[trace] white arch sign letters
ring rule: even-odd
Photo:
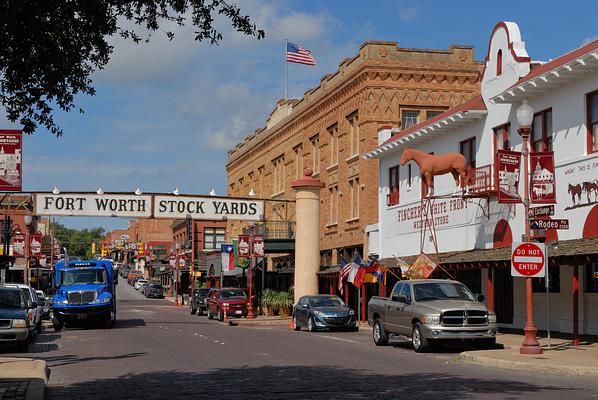
[[[140,195],[113,193],[98,194],[94,193],[34,193],[34,214],[40,216],[75,216],[98,217],[149,218],[176,219],[185,218],[190,215],[192,219],[205,220],[262,220],[264,213],[264,201],[222,197],[208,197],[198,196],[146,194]]]

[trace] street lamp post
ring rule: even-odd
[[[524,191],[524,197],[523,195],[525,230],[524,239],[526,242],[530,241],[530,234],[529,211],[530,202],[529,193],[529,170],[528,166],[529,160],[529,139],[534,110],[525,99],[517,109],[517,119],[520,127],[518,131],[523,140],[523,169]],[[525,335],[523,343],[520,349],[520,354],[542,354],[542,350],[536,337],[537,329],[536,325],[533,319],[533,309],[532,278],[526,278],[526,301],[527,309],[526,322],[524,328]]]
[[[248,308],[247,319],[254,319],[256,318],[252,300],[253,290],[252,285],[253,287],[253,279],[252,279],[254,263],[253,244],[253,231],[254,227],[253,224],[250,227],[249,246],[250,244],[249,253],[250,257],[249,278],[249,303]]]
[[[32,215],[26,214],[24,217],[24,221],[26,226],[25,233],[25,255],[26,259],[25,266],[25,275],[24,280],[25,284],[29,285],[29,277],[30,255],[30,226],[32,222]]]
[[[180,306],[178,298],[178,294],[179,280],[180,276],[179,275],[179,254],[180,244],[177,242],[175,245],[176,249],[175,258],[176,269],[175,270],[175,278],[174,282],[175,290],[175,306],[178,307]]]

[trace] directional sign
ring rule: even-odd
[[[515,277],[545,277],[546,253],[544,243],[522,242],[524,243],[513,243],[512,247],[511,262],[511,275]]]
[[[531,219],[532,217],[545,216],[550,216],[554,215],[554,205],[546,205],[548,206],[543,206],[532,208],[529,209],[529,213],[528,215]]]
[[[554,229],[569,230],[569,219],[553,219],[551,220],[530,220],[530,229]]]

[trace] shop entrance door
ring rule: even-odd
[[[513,300],[513,278],[510,273],[510,269],[506,268],[493,269],[494,299],[494,309],[497,319],[497,323],[508,324],[513,324],[513,309],[514,305]]]

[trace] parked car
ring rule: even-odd
[[[206,301],[207,305],[207,315],[208,319],[212,319],[215,317],[221,322],[224,318],[224,309],[226,309],[226,316],[243,317],[247,317],[247,312],[248,298],[244,289],[236,288],[215,288],[210,291]]]
[[[190,302],[190,312],[192,315],[196,314],[200,316],[204,314],[207,310],[206,300],[211,289],[212,288],[200,288],[195,290]]]
[[[130,271],[127,276],[127,282],[132,285],[134,284],[134,279],[137,278],[143,278],[143,275],[141,271]]]
[[[484,304],[482,295],[474,296],[464,284],[451,280],[417,279],[397,282],[389,298],[373,296],[368,305],[368,323],[373,326],[373,339],[375,344],[380,346],[388,343],[389,335],[398,335],[411,336],[414,350],[419,353],[428,350],[430,346],[443,340],[473,340],[485,346],[494,347],[496,340],[496,315],[488,310]]]
[[[159,298],[164,298],[164,289],[162,285],[158,283],[156,283],[150,282],[150,283],[144,286],[143,287],[141,291],[144,296],[148,298],[152,297]]]
[[[34,331],[34,335],[41,332],[42,328],[42,318],[43,310],[44,306],[38,302],[37,294],[35,290],[31,287],[27,285],[23,284],[6,284],[6,286],[14,287],[18,288],[22,290],[25,296],[26,300],[31,302],[36,306],[32,308],[33,314],[32,318],[33,326],[31,327]]]
[[[42,317],[43,320],[49,319],[50,308],[51,304],[51,298],[48,298],[43,291],[39,290],[35,290],[38,298],[38,303],[43,304]]]
[[[311,295],[301,297],[298,301],[293,310],[293,326],[295,330],[299,330],[303,327],[306,327],[308,331],[312,332],[319,329],[342,329],[357,330],[355,312],[342,301],[338,296],[332,295]]]
[[[135,281],[137,282],[134,283],[134,287],[136,290],[140,290],[141,286],[144,284],[150,283],[149,282],[149,281],[145,279],[141,278]]]
[[[0,342],[5,343],[15,343],[18,352],[27,352],[29,344],[33,334],[32,325],[30,321],[33,319],[33,310],[34,304],[26,298],[22,290],[16,287],[0,286]]]
[[[127,278],[129,273],[131,270],[129,266],[125,264],[123,264],[119,270],[119,274],[124,278]]]

